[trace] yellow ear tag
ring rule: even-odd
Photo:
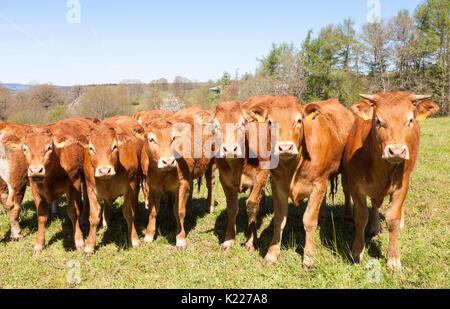
[[[255,116],[257,122],[259,123],[263,123],[264,121],[264,119],[261,115],[257,114]]]
[[[63,142],[56,144],[57,149],[58,148],[61,148],[65,147],[65,142]]]
[[[423,121],[427,119],[427,114],[425,113],[423,114],[422,114],[417,117],[417,121]]]
[[[15,149],[20,148],[20,145],[15,143],[11,143],[10,146],[11,148]]]
[[[202,125],[204,126],[209,125],[209,122],[205,120],[203,120]]]
[[[312,113],[308,115],[305,119],[306,121],[310,121],[313,120],[314,116],[314,113]]]
[[[136,131],[135,136],[140,139],[144,139],[144,138],[142,134],[138,132],[137,133]]]
[[[362,118],[367,121],[368,120],[370,120],[372,118],[370,117],[364,112],[362,112]]]
[[[175,136],[176,137],[181,137],[183,135],[183,131],[178,131]]]

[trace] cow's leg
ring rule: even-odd
[[[320,223],[325,222],[328,214],[326,199],[326,191],[322,200],[319,212],[319,216],[318,221]]]
[[[59,212],[58,203],[57,201],[55,202],[50,203],[49,207],[50,209],[50,214],[53,216],[59,216]]]
[[[166,206],[168,213],[173,213],[174,211],[174,206],[175,208],[173,196],[172,192],[168,192],[170,193],[167,193],[166,198],[167,196],[167,204]]]
[[[144,243],[152,243],[154,239],[156,231],[156,218],[159,211],[161,196],[159,195],[154,195],[149,193],[148,197],[149,199],[149,216],[148,223],[144,240]]]
[[[398,247],[398,238],[401,227],[402,219],[403,208],[403,204],[407,194],[408,190],[409,182],[409,178],[407,178],[402,180],[402,187],[393,193],[391,202],[387,210],[386,215],[386,219],[387,225],[389,232],[389,241],[387,257],[387,262],[388,272],[391,273],[395,270],[401,270],[402,266],[400,260],[400,251]]]
[[[133,205],[134,209],[135,217],[136,218],[140,216],[139,201],[140,183],[141,181],[139,176],[137,183],[134,193]]]
[[[315,255],[314,240],[314,235],[317,228],[318,222],[318,218],[320,210],[326,191],[327,182],[325,182],[315,186],[309,198],[308,204],[306,210],[304,214],[303,219],[304,228],[306,232],[306,238],[304,251],[303,266],[305,270],[309,269],[313,265],[314,253]]]
[[[215,178],[213,164],[211,164],[207,171],[205,176],[206,180],[207,190],[207,199],[206,203],[207,211],[210,215],[214,213],[214,203],[213,190],[215,183]]]
[[[371,199],[372,209],[370,218],[369,235],[370,237],[374,237],[380,233],[382,229],[381,227],[380,220],[379,209],[382,205],[383,199],[379,200]]]
[[[84,251],[85,254],[93,254],[94,252],[96,241],[96,236],[97,228],[100,222],[100,218],[102,209],[101,206],[93,189],[89,188],[87,190],[87,194],[89,201],[90,206],[89,209],[89,216],[90,228],[89,233]]]
[[[132,247],[139,247],[139,240],[135,226],[135,190],[137,190],[138,186],[137,184],[131,184],[129,191],[125,194],[124,203],[122,209],[123,215],[127,223],[128,229],[128,241],[131,243]]]
[[[102,226],[106,231],[110,225],[110,213],[112,205],[113,202],[108,200],[104,199],[104,204],[102,214]]]
[[[349,189],[348,181],[347,176],[345,172],[342,172],[341,177],[342,186],[345,199],[344,210],[344,219],[348,221],[352,219],[352,210],[351,197]]]
[[[33,249],[33,256],[37,255],[43,250],[45,243],[45,225],[47,221],[49,213],[49,209],[48,202],[42,197],[41,197],[39,193],[32,189],[32,192],[36,207],[37,216],[38,222],[38,229],[35,242]]]
[[[82,193],[83,199],[83,208],[81,214],[80,222],[82,226],[87,225],[89,222],[89,217],[90,213],[89,206],[89,199],[87,191],[87,186],[85,182],[86,181],[82,181],[83,189]]]
[[[186,214],[190,216],[192,214],[193,200],[193,181],[190,182],[190,187],[189,194],[186,205]]]
[[[76,250],[79,251],[84,248],[84,243],[82,231],[81,232],[79,221],[80,216],[81,198],[81,191],[75,188],[70,188],[68,194],[67,193],[68,198],[68,202],[67,211],[69,217],[72,223],[73,229],[73,234]]]
[[[278,188],[275,182],[272,182],[273,205],[274,211],[274,218],[273,216],[274,228],[273,237],[270,246],[266,255],[263,262],[263,265],[274,265],[277,261],[278,257],[280,253],[280,248],[283,230],[286,224],[288,211],[288,194],[286,190],[282,190],[282,188]]]
[[[265,189],[268,173],[267,171],[260,171],[255,184],[252,189],[249,197],[246,203],[246,208],[249,220],[248,222],[249,236],[245,245],[247,251],[255,251],[256,244],[257,238],[257,219],[261,209],[261,203],[264,199],[265,193]]]
[[[176,241],[176,246],[178,250],[185,250],[187,247],[186,239],[186,235],[184,227],[184,221],[186,214],[186,206],[189,200],[190,192],[192,189],[190,185],[191,181],[182,179],[181,178],[179,188],[178,195],[174,205],[174,212],[176,219],[177,224]]]
[[[227,226],[225,238],[224,242],[221,247],[221,251],[227,251],[234,245],[236,237],[236,219],[238,211],[238,189],[227,185],[222,182],[222,186],[226,196],[227,210]]]
[[[365,249],[365,228],[367,224],[368,220],[368,210],[366,196],[361,194],[355,186],[351,186],[355,189],[351,189],[351,196],[353,200],[354,206],[353,213],[354,211],[355,233],[355,238],[352,247],[352,256],[355,263],[362,263]]]
[[[23,238],[20,227],[19,223],[19,219],[21,207],[21,203],[23,199],[25,188],[17,190],[16,191],[13,187],[10,191],[4,204],[5,209],[7,213],[10,222],[11,230],[10,236],[12,240],[19,240]]]

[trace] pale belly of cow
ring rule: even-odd
[[[7,159],[7,151],[5,147],[1,142],[2,137],[0,135],[0,178],[7,184],[9,192],[10,190],[11,192],[10,177],[10,172],[9,163]]]

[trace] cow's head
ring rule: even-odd
[[[149,159],[153,166],[156,166],[159,170],[166,171],[176,168],[177,163],[173,153],[173,143],[176,137],[173,135],[173,131],[172,129],[173,125],[170,121],[161,119],[156,119],[146,124],[145,130],[146,142],[144,147]]]
[[[57,159],[55,156],[55,152],[56,148],[62,148],[68,145],[68,141],[65,137],[58,140],[54,137],[49,129],[43,126],[32,126],[26,133],[22,139],[12,135],[5,138],[4,142],[7,147],[18,149],[22,149],[25,156],[28,169],[28,176],[32,182],[38,183],[42,183],[48,174],[48,172]]]
[[[217,105],[214,115],[214,125],[218,146],[216,150],[218,158],[225,158],[229,159],[242,158],[244,153],[245,127],[246,121],[240,107],[240,103],[233,101],[229,101],[227,102],[222,102]]]
[[[414,141],[415,132],[419,127],[419,122],[440,111],[438,105],[430,101],[424,101],[416,105],[413,103],[430,98],[432,97],[428,95],[414,95],[407,92],[383,92],[373,95],[361,95],[366,101],[359,102],[353,105],[351,109],[354,113],[368,121],[372,121],[372,131],[379,143],[382,154],[382,158],[393,164],[398,164],[410,159],[410,146]]]
[[[318,107],[314,105],[309,105],[306,110],[297,98],[291,96],[283,95],[275,98],[268,110],[254,111],[259,115],[255,117],[262,117],[267,121],[272,131],[274,130],[278,130],[278,136],[272,135],[272,150],[273,154],[280,157],[280,159],[290,159],[295,157],[299,154],[299,150],[301,146],[304,134],[304,129],[303,125],[305,121],[313,119],[318,112]]]
[[[117,170],[119,163],[119,146],[131,141],[130,137],[125,134],[118,134],[114,128],[108,125],[101,123],[91,129],[87,137],[87,143],[79,142],[86,150],[87,154],[87,158],[94,170],[94,176],[98,179],[107,179],[116,175]]]

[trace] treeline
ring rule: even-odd
[[[354,21],[350,18],[337,25],[327,25],[317,33],[310,31],[303,42],[274,44],[268,55],[259,60],[259,67],[254,74],[234,75],[225,72],[220,80],[200,83],[178,76],[171,82],[163,78],[145,84],[138,80],[124,80],[120,84],[61,87],[50,85],[37,85],[27,90],[12,93],[0,84],[0,120],[33,124],[51,123],[71,116],[90,116],[102,119],[119,114],[130,115],[141,109],[163,109],[175,112],[190,105],[199,105],[206,109],[213,108],[219,101],[232,100],[243,102],[248,98],[262,93],[271,95],[288,94],[298,97],[303,103],[337,97],[348,106],[359,100],[358,93],[373,93],[382,91],[405,90],[420,94],[433,94],[433,99],[441,108],[441,115],[450,115],[450,75],[449,66],[450,0],[426,0],[412,12],[403,9],[393,18],[363,25],[361,29],[356,29]]]

